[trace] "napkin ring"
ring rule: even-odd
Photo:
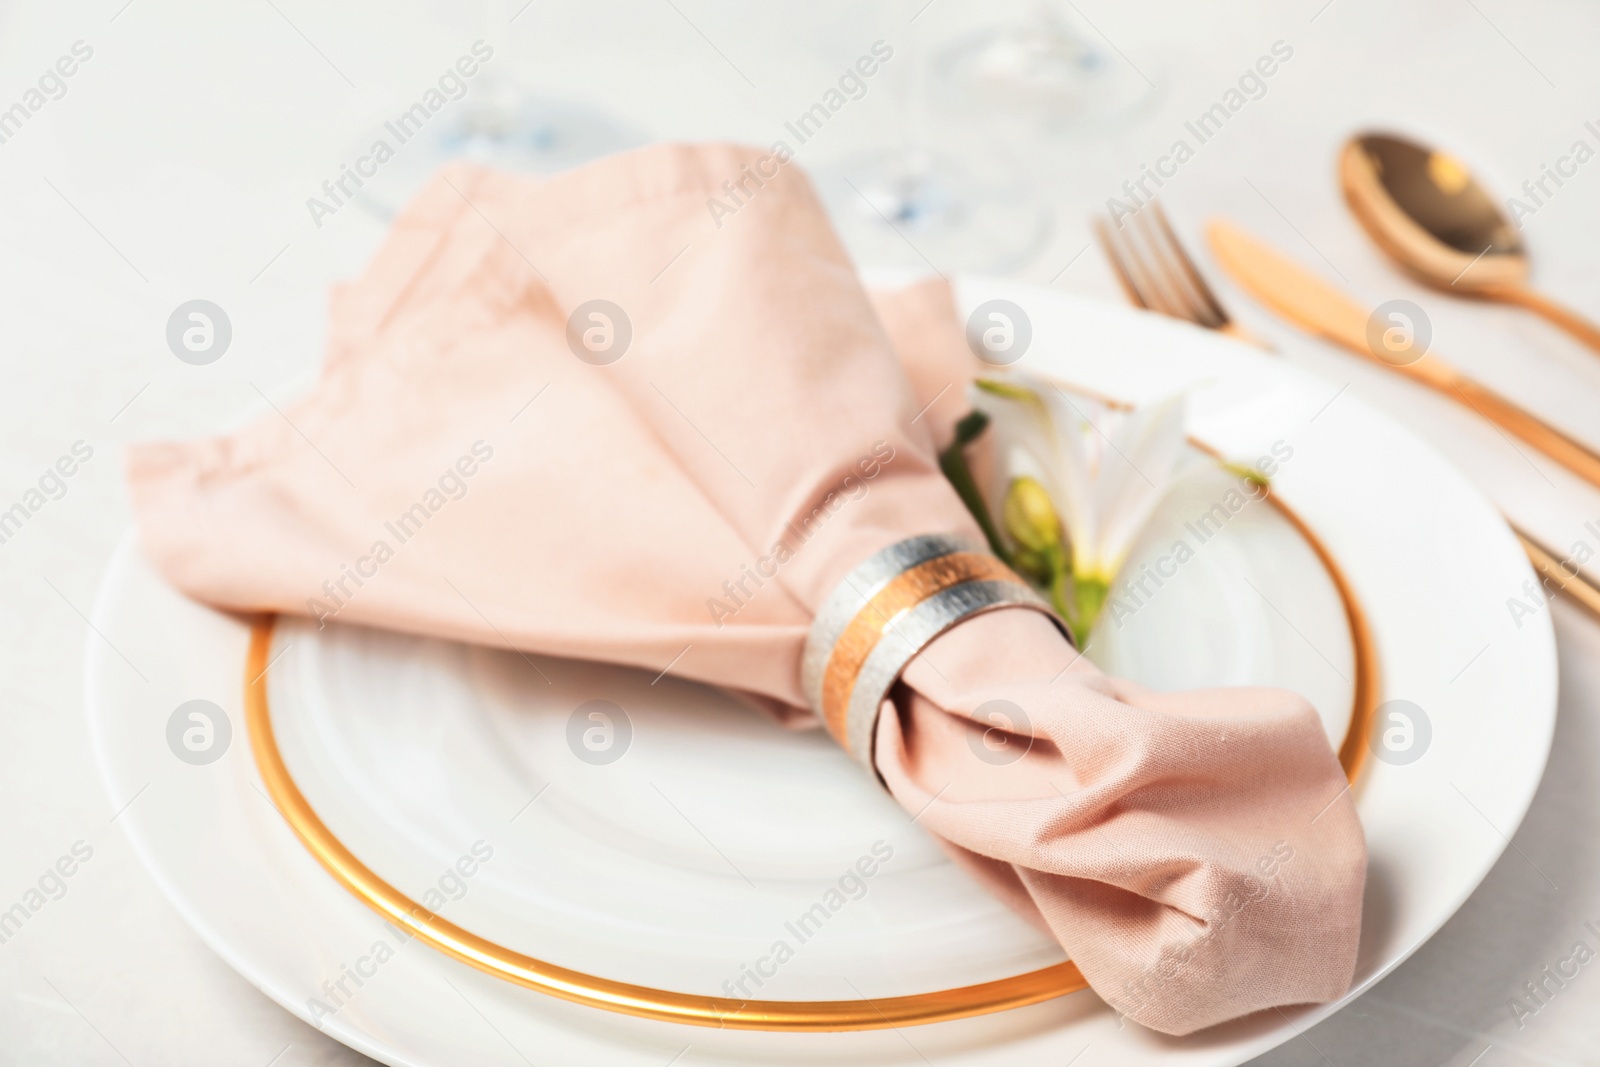
[[[954,535],[923,535],[905,539],[878,552],[847,574],[823,603],[808,634],[802,664],[802,686],[812,708],[842,747],[864,766],[872,767],[874,729],[881,706],[908,663],[937,637],[968,617],[1005,607],[1031,608],[1049,615],[1071,642],[1071,633],[1045,600],[981,543]]]

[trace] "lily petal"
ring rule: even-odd
[[[1113,576],[1123,563],[1139,533],[1171,486],[1174,472],[1187,449],[1187,398],[1179,394],[1126,413],[1108,442],[1112,452],[1096,485],[1098,519],[1097,555],[1105,573]]]

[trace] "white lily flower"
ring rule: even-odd
[[[980,381],[972,393],[975,406],[990,418],[987,468],[976,475],[980,489],[1019,566],[1051,591],[1057,607],[1083,640],[1115,579],[1146,522],[1171,486],[1186,449],[1186,403],[1183,394],[1133,409],[1116,408],[1090,397],[1069,393],[1053,382],[1016,374]]]

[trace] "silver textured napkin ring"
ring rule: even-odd
[[[970,616],[1005,607],[1025,607],[1046,613],[1071,640],[1070,633],[1048,604],[986,547],[967,538],[950,535],[923,535],[905,539],[876,553],[851,571],[825,600],[809,631],[802,663],[802,686],[811,706],[843,748],[865,766],[872,767],[874,730],[881,705],[907,664],[935,638]]]

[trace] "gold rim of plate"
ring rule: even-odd
[[[858,1031],[935,1023],[1025,1007],[1088,988],[1076,964],[1067,962],[990,982],[888,998],[827,1001],[777,1001],[743,1000],[669,991],[593,975],[544,961],[487,940],[435,914],[390,885],[357,858],[323,822],[297,786],[284,761],[273,730],[267,688],[275,615],[254,620],[245,670],[245,712],[251,748],[267,794],[300,841],[337,882],[374,911],[436,949],[480,971],[560,999],[633,1016],[715,1028],[776,1031]],[[1270,493],[1268,497],[1315,551],[1342,597],[1356,658],[1352,720],[1339,752],[1340,763],[1353,787],[1364,765],[1379,691],[1375,643],[1364,615],[1345,577],[1320,541],[1294,512]]]

